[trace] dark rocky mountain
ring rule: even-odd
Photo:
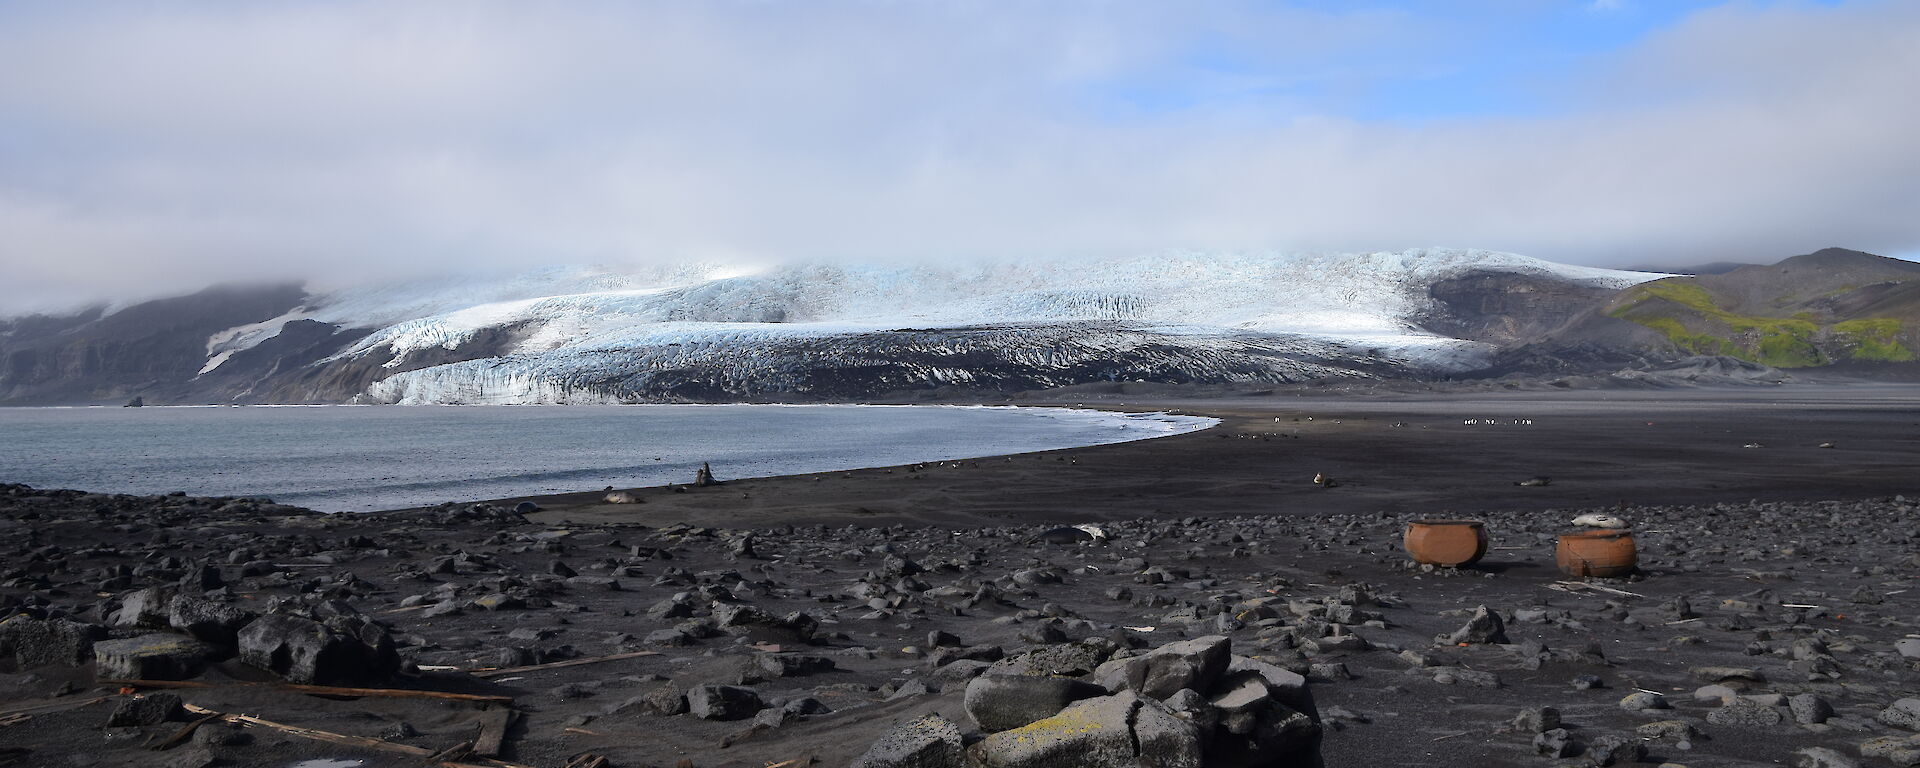
[[[295,308],[306,295],[298,285],[261,286],[216,286],[192,295],[146,302],[109,313],[97,308],[67,317],[32,316],[0,321],[0,402],[15,404],[121,403],[137,395],[161,402],[201,392],[216,396],[233,388],[239,371],[209,381],[195,381],[200,368],[206,361],[209,336],[229,328],[268,320]]]
[[[1548,275],[1478,270],[1432,282],[1426,292],[1432,303],[1428,310],[1415,318],[1420,327],[1435,334],[1506,346],[1528,342],[1567,324],[1586,309],[1612,297],[1618,290],[1608,286],[1569,281]]]

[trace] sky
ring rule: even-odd
[[[1920,4],[1909,0],[1400,0],[945,0],[744,0],[509,2],[495,0],[67,1],[0,0],[0,314],[191,290],[218,281],[303,278],[358,280],[571,263],[615,264],[697,260],[1038,258],[1176,250],[1371,251],[1433,246],[1486,248],[1593,266],[1773,260],[1835,244],[1894,256],[1920,253]]]

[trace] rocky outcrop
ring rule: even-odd
[[[1114,645],[1095,641],[1040,646],[1000,662],[968,683],[963,703],[971,720],[987,735],[967,751],[971,764],[988,768],[1050,768],[1058,766],[1184,768],[1202,766],[1318,766],[1319,727],[1306,679],[1288,670],[1231,653],[1232,641],[1223,635],[1169,643],[1144,653],[1117,654]]]
[[[1613,288],[1538,275],[1511,272],[1475,271],[1434,282],[1427,290],[1432,305],[1415,319],[1422,328],[1436,334],[1506,346],[1533,340],[1563,326],[1589,308],[1603,302],[1618,292]]]

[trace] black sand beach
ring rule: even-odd
[[[599,505],[600,491],[535,498],[543,521],[685,523],[721,526],[828,523],[874,525],[917,523],[977,525],[1098,521],[1136,517],[1250,515],[1308,516],[1386,511],[1434,516],[1479,511],[1872,497],[1920,491],[1920,389],[1907,384],[1696,390],[1432,395],[1223,397],[1218,399],[1039,401],[1024,403],[1187,413],[1221,417],[1223,425],[1199,433],[1132,443],[931,465],[737,481],[723,491],[686,495],[639,491],[647,506]],[[1339,485],[1331,491],[1311,483],[1315,473],[1333,476]],[[1553,478],[1544,488],[1513,485],[1537,475]]]
[[[603,504],[601,491],[533,499],[542,511],[516,515],[516,500],[362,516],[322,516],[250,501],[50,493],[13,486],[0,495],[0,601],[12,616],[1,643],[0,765],[291,765],[304,758],[353,758],[370,765],[419,765],[427,753],[481,741],[513,710],[495,757],[443,755],[454,763],[564,766],[587,753],[616,766],[847,766],[895,727],[934,712],[956,722],[977,758],[999,759],[965,701],[970,678],[1034,670],[1037,658],[1125,659],[1187,639],[1224,636],[1233,652],[1304,676],[1326,766],[1675,764],[1692,766],[1889,765],[1920,762],[1902,700],[1920,693],[1919,602],[1920,390],[1877,387],[1324,398],[1285,396],[1089,405],[1202,413],[1226,420],[1215,430],[1159,440],[1032,455],[633,491],[641,504]],[[153,600],[194,610],[196,599],[247,613],[386,628],[400,671],[364,686],[509,697],[511,704],[366,695],[325,697],[238,682],[274,682],[274,675],[211,647],[192,680],[223,687],[163,689],[208,710],[383,741],[353,746],[214,721],[163,753],[142,747],[181,730],[188,720],[106,727],[128,696],[98,679],[92,654],[42,665],[51,622],[100,638],[210,631],[142,606]],[[1584,511],[1633,521],[1642,569],[1634,578],[1575,583],[1553,568],[1553,539]],[[1414,568],[1398,545],[1405,522],[1440,516],[1485,519],[1493,548],[1475,569]],[[1038,536],[1060,523],[1098,523],[1106,542],[1057,543]],[[758,701],[713,708],[711,684],[747,687]],[[1503,632],[1457,633],[1483,605]],[[1540,706],[1556,708],[1564,732],[1542,735]]]

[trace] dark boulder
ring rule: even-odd
[[[1125,669],[1125,688],[1148,698],[1163,699],[1184,688],[1205,691],[1227,670],[1231,655],[1229,638],[1215,635],[1167,644],[1148,653],[1128,660]]]
[[[107,619],[108,626],[119,628],[136,628],[163,629],[169,627],[169,606],[174,594],[174,589],[169,587],[149,587],[120,596],[118,606]]]
[[[961,732],[955,723],[938,714],[930,714],[896,728],[876,742],[865,753],[850,764],[850,768],[963,768],[966,763]]]
[[[803,643],[811,641],[818,624],[817,620],[803,612],[795,612],[784,617],[776,617],[765,611],[750,605],[716,602],[711,609],[714,626],[729,634],[746,637],[758,642],[789,643]]]
[[[966,687],[963,702],[968,715],[983,731],[994,732],[1018,728],[1055,715],[1075,701],[1107,695],[1106,689],[1092,683],[1068,678],[1019,675],[982,675],[973,679]]]
[[[1064,643],[1041,646],[1001,660],[994,664],[988,674],[1016,674],[1042,676],[1067,676],[1078,677],[1092,674],[1112,653],[1112,647],[1085,643]]]
[[[306,684],[342,684],[377,682],[391,677],[398,669],[399,659],[393,639],[382,626],[338,604],[326,604],[303,615],[284,613],[263,616],[246,625],[238,635],[240,657],[245,663],[273,672],[291,682]]]
[[[787,654],[760,654],[755,659],[755,665],[760,672],[770,678],[778,678],[816,674],[834,670],[836,666],[833,659],[822,656]]]
[[[689,714],[697,718],[715,720],[736,720],[750,717],[767,706],[754,689],[746,687],[708,684],[694,687],[687,692],[686,697]]]
[[[105,725],[109,727],[135,727],[156,725],[178,717],[182,709],[182,700],[178,695],[167,693],[153,693],[141,696],[124,698],[116,704]]]
[[[174,629],[206,642],[228,647],[237,646],[239,630],[256,616],[251,612],[232,605],[186,595],[174,596],[168,604],[168,624]]]

